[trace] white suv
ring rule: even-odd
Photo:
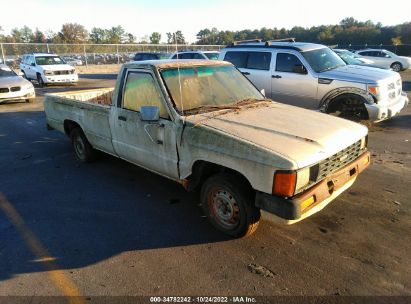
[[[356,54],[360,55],[365,58],[370,59],[374,61],[374,65],[385,68],[390,68],[398,73],[402,70],[409,69],[411,66],[411,57],[401,56],[396,55],[396,54],[384,49],[366,49],[364,50],[356,51]]]
[[[266,96],[276,101],[315,110],[346,118],[370,120],[374,123],[397,115],[409,102],[407,95],[402,90],[402,81],[400,75],[393,71],[365,66],[347,65],[335,52],[323,45],[300,42],[258,42],[237,42],[221,51],[219,59],[231,62],[259,89],[265,91]]]
[[[76,72],[74,67],[65,63],[59,56],[55,54],[43,53],[35,53],[31,54],[27,54],[23,56],[20,68],[26,79],[31,80],[36,80],[41,88],[46,84],[65,83],[76,83],[78,80],[78,76]]]

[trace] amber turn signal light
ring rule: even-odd
[[[294,195],[295,191],[296,181],[297,177],[297,173],[295,172],[289,172],[277,171],[274,175],[272,194],[285,197],[290,197]]]

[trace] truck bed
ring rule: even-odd
[[[111,132],[109,122],[109,116],[112,99],[112,93],[115,88],[101,88],[103,89],[87,90],[47,94],[44,103],[44,107],[46,114],[48,124],[53,128],[67,134],[66,128],[68,123],[73,122],[79,124],[92,146],[108,153],[115,154],[111,139]]]
[[[100,88],[102,89],[84,90],[65,92],[48,94],[48,95],[55,96],[67,99],[72,99],[76,101],[84,102],[89,103],[95,103],[103,105],[112,105],[112,94],[115,88]]]

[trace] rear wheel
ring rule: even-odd
[[[76,128],[71,131],[70,136],[74,151],[77,159],[82,162],[90,162],[94,160],[95,156],[95,151],[92,147],[90,143],[88,141],[83,132],[80,128]]]
[[[201,191],[201,203],[203,211],[213,226],[226,234],[235,237],[241,237],[253,234],[256,230],[258,226],[260,218],[260,210],[254,206],[253,196],[253,192],[247,184],[239,178],[230,174],[217,174],[207,179],[203,185]]]
[[[400,72],[403,68],[401,63],[397,62],[395,62],[391,65],[391,69],[396,72]]]

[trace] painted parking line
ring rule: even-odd
[[[67,276],[64,273],[55,262],[56,258],[51,255],[31,230],[25,223],[23,219],[12,205],[2,193],[0,193],[0,208],[9,219],[22,238],[29,249],[36,257],[34,261],[42,264],[46,270],[49,277],[53,283],[63,294],[65,296],[69,297],[69,303],[77,304],[81,304],[85,303],[84,299],[82,298],[78,288],[72,280]]]

